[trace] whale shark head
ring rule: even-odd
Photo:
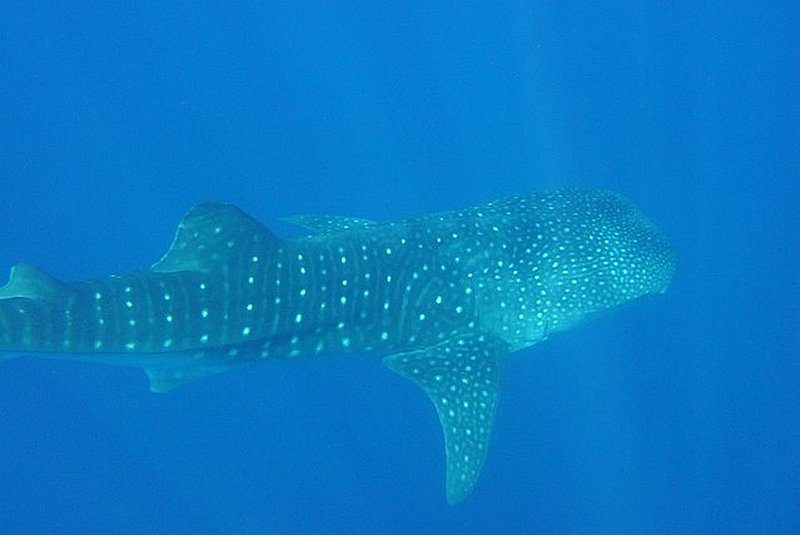
[[[567,196],[558,196],[551,206],[546,230],[552,244],[543,255],[549,262],[553,282],[566,289],[577,285],[576,279],[581,275],[586,283],[570,293],[577,297],[585,297],[589,288],[597,289],[588,293],[601,306],[610,306],[648,294],[663,293],[670,284],[676,265],[676,253],[669,240],[640,212],[619,194],[600,190],[590,190]]]
[[[594,314],[650,294],[663,293],[669,285],[676,269],[676,253],[668,239],[642,214],[619,194],[600,190],[570,190],[539,195],[523,202],[516,200],[514,205],[517,230],[513,240],[520,243],[512,273],[504,276],[518,281],[516,285],[508,285],[504,301],[525,303],[520,308],[534,310],[541,321],[522,330],[518,339],[511,342],[513,347],[523,347],[554,332],[561,331]],[[493,293],[486,301],[484,316],[493,315],[495,323],[502,327],[514,319],[518,309],[509,307],[502,309],[492,305],[496,300]],[[506,203],[495,206],[502,213],[512,212]]]
[[[541,256],[542,271],[546,274],[549,299],[565,312],[563,328],[571,324],[569,310],[575,311],[575,321],[586,315],[613,307],[646,295],[666,292],[676,269],[676,253],[669,240],[640,212],[618,193],[599,190],[588,190],[569,195],[557,196],[551,205],[546,223],[548,227],[544,233],[552,241]]]

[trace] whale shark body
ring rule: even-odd
[[[473,489],[486,460],[507,354],[535,344],[603,310],[667,288],[675,268],[675,252],[665,237],[620,195],[604,191],[571,190],[512,197],[469,209],[381,223],[352,217],[298,216],[289,220],[309,230],[309,236],[282,240],[233,205],[202,204],[191,209],[180,223],[169,251],[147,270],[117,274],[93,280],[65,284],[26,264],[13,266],[8,284],[0,289],[0,351],[41,353],[143,367],[149,378],[151,390],[161,393],[193,380],[247,363],[325,355],[380,354],[387,367],[420,386],[434,403],[444,433],[446,457],[446,493],[449,503],[461,502]]]

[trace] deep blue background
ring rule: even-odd
[[[634,304],[512,357],[488,463],[474,495],[458,508],[445,505],[442,437],[434,411],[418,388],[383,369],[378,359],[343,358],[250,368],[200,381],[166,395],[151,395],[141,371],[43,359],[13,360],[0,367],[0,533],[274,533],[289,532],[800,533],[800,215],[800,81],[798,63],[800,17],[795,2],[507,2],[495,7],[469,7],[462,2],[243,2],[211,8],[198,2],[17,2],[0,3],[0,271],[24,259],[67,281],[146,267],[166,250],[179,217],[193,204],[205,200],[233,201],[281,233],[290,230],[276,219],[293,214],[325,213],[384,219],[469,206],[503,195],[571,186],[605,187],[624,193],[673,239],[680,254],[679,272],[668,294]]]

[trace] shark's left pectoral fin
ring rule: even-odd
[[[508,345],[497,337],[471,332],[454,336],[432,347],[388,355],[383,363],[392,370],[418,384],[428,395],[436,408],[444,434],[447,463],[446,488],[447,499],[450,504],[458,503],[468,496],[475,486],[486,459],[496,413],[503,367],[508,350]]]

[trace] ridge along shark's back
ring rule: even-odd
[[[639,297],[665,291],[675,269],[675,254],[669,242],[636,210],[617,194],[589,189],[512,197],[470,209],[383,223],[344,217],[298,216],[290,220],[311,230],[311,236],[283,241],[232,205],[203,204],[193,208],[180,223],[170,250],[148,270],[77,283],[63,283],[26,264],[15,266],[9,283],[0,290],[0,351],[50,352],[103,362],[141,366],[146,370],[153,391],[161,392],[244,363],[330,354],[384,353],[386,366],[420,386],[434,403],[444,432],[447,461],[447,501],[460,503],[472,490],[486,461],[507,353],[532,345],[594,314]]]

